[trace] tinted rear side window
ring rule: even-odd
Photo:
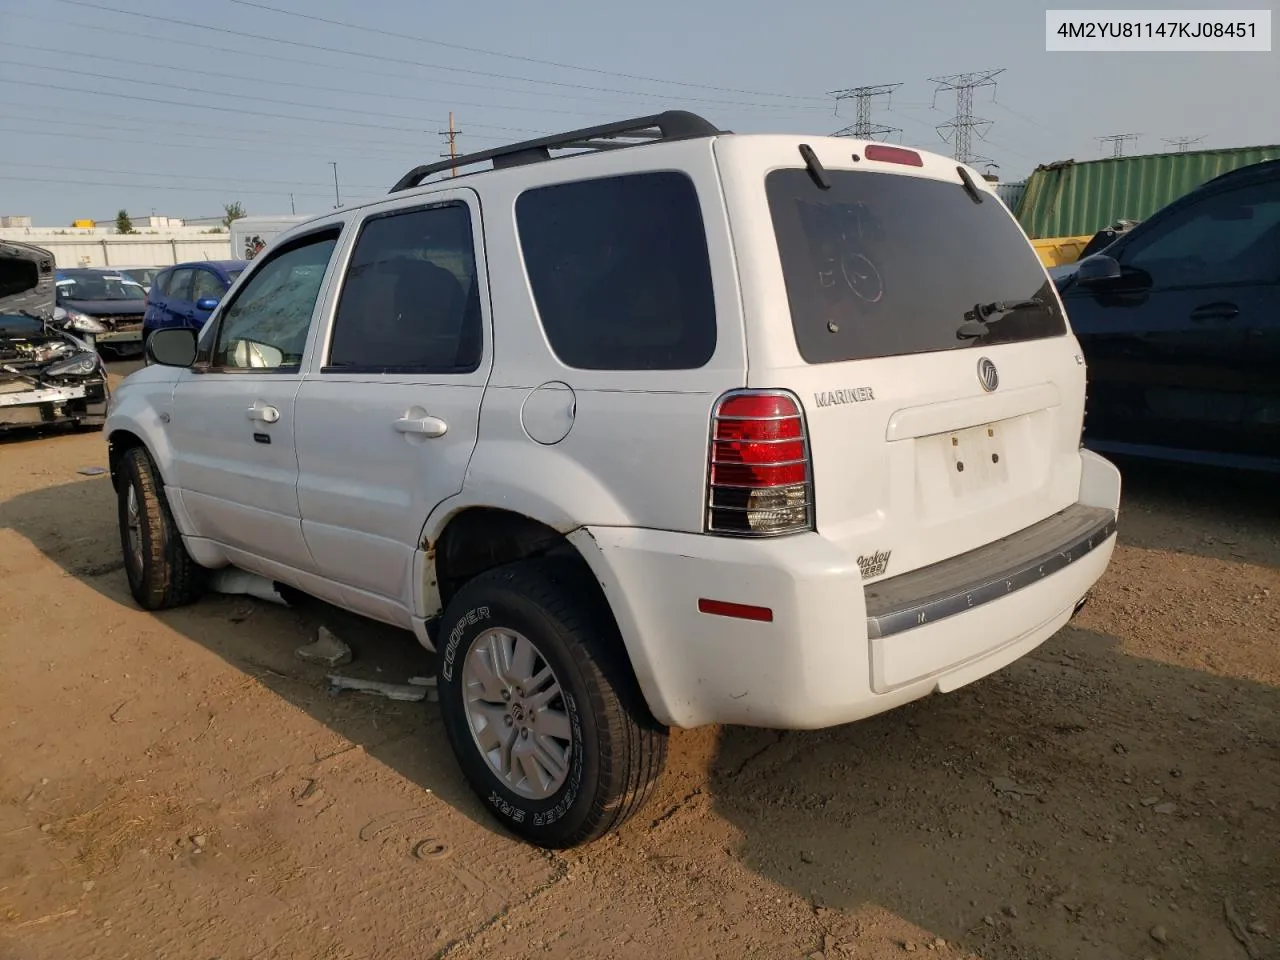
[[[465,373],[478,369],[482,352],[482,313],[470,211],[464,203],[455,203],[377,215],[364,225],[351,258],[336,314],[327,371]]]
[[[565,365],[580,369],[635,370],[694,369],[708,363],[716,347],[716,316],[705,231],[694,183],[685,175],[673,172],[653,172],[562,184],[528,190],[517,199],[516,214],[522,252],[540,319],[552,350]]]
[[[1067,326],[1043,267],[1005,207],[988,194],[983,203],[974,203],[961,184],[902,175],[855,171],[828,171],[831,189],[821,190],[804,169],[784,169],[767,174],[766,189],[776,235],[798,349],[809,364],[939,351],[1065,335]],[[1038,299],[1039,304],[977,315],[980,306]]]

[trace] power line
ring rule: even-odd
[[[1187,152],[1189,146],[1204,140],[1205,136],[1197,137],[1179,137],[1163,139],[1163,142],[1176,148],[1176,152],[1181,153]]]
[[[820,99],[812,96],[783,94],[764,91],[723,87],[685,81],[664,79],[566,63],[532,57],[489,50],[422,36],[417,36],[399,31],[389,31],[364,25],[283,9],[253,0],[230,0],[230,2],[288,16],[397,39],[404,39],[446,48],[534,64],[632,80],[752,96],[760,96],[791,100],[812,101]]]
[[[1125,133],[1094,138],[1104,145],[1108,143],[1112,144],[1112,158],[1121,158],[1124,154],[1124,145],[1129,142],[1137,142],[1141,135],[1136,133]]]
[[[217,91],[152,80],[142,80],[124,76],[103,74],[69,68],[62,65],[53,66],[8,59],[7,64],[102,80],[110,80],[210,96],[220,95]],[[320,110],[353,113],[368,116],[417,122],[444,122],[431,118],[390,113],[359,108],[341,107],[325,104],[317,104],[239,93],[236,98],[271,104]],[[523,134],[541,134],[545,131],[488,124],[477,124],[487,129]],[[204,73],[212,76],[239,80],[234,74],[216,73],[192,70],[191,73]],[[334,88],[316,88],[323,90],[345,92]],[[201,104],[202,109],[217,109]]]
[[[274,37],[151,14],[136,12],[88,2],[84,0],[55,0],[57,2],[99,11],[177,25],[181,27],[208,31],[245,38],[384,62],[443,70],[458,73],[566,88],[636,96],[637,91],[620,90],[615,88],[599,87],[563,81],[546,80],[460,67],[448,67],[439,64],[310,43],[296,39]],[[666,99],[690,102],[717,103],[736,105],[731,101],[718,101],[686,96],[673,96]]]
[[[891,102],[892,93],[900,87],[901,83],[857,87],[833,91],[829,95],[835,98],[838,112],[840,102],[847,99],[853,99],[856,104],[856,118],[854,123],[835,132],[833,136],[849,136],[864,140],[883,140],[893,133],[901,133],[902,129],[872,122],[871,111],[872,100],[883,95]]]
[[[176,185],[147,185],[105,181],[76,180],[76,186],[100,186],[138,190],[162,190],[194,193],[199,192],[225,194],[232,192],[255,195],[284,196],[288,191],[243,189],[236,187],[192,187]],[[40,183],[51,183],[66,186],[66,180],[58,178],[47,178],[20,176],[5,176],[6,181]],[[325,198],[329,194],[317,194],[298,192],[296,196],[319,198]],[[382,195],[357,197],[362,201],[379,199]]]
[[[953,156],[959,163],[972,164],[983,159],[974,154],[972,148],[972,135],[977,130],[980,139],[984,137],[984,131],[994,122],[975,117],[973,113],[973,94],[976,89],[996,86],[995,77],[1004,72],[1005,67],[987,70],[930,78],[930,82],[936,84],[934,103],[939,92],[952,91],[956,93],[956,113],[951,119],[937,126],[937,130],[944,141],[953,143]],[[944,131],[950,130],[950,140]]]
[[[465,81],[446,76],[431,78],[431,84],[481,90],[492,93],[513,93],[525,96],[554,98],[569,102],[581,101],[590,103],[650,105],[680,98],[665,97],[660,93],[630,92],[619,95],[630,99],[616,97],[596,97],[553,90],[540,90]],[[73,21],[53,20],[16,13],[6,13],[6,17],[19,18],[44,25],[54,24],[61,30],[70,27],[97,33],[104,32],[135,39],[149,39],[169,43],[177,42],[174,37],[140,30],[129,30]],[[752,112],[775,112],[781,110],[811,110],[817,107],[780,104],[758,104],[724,100],[698,100],[702,103],[729,106],[737,110]],[[291,57],[272,52],[271,61],[317,67],[332,71],[332,61]],[[261,53],[201,40],[201,51],[216,51],[244,57],[261,58]],[[421,77],[411,72],[392,72],[360,66],[354,72],[390,79],[421,81]],[[452,68],[430,64],[418,64],[419,68],[448,73]],[[67,55],[79,56],[79,52],[62,52]],[[379,96],[396,96],[378,91]],[[615,116],[617,111],[612,112],[600,116]],[[275,86],[283,81],[272,81]]]
[[[124,99],[204,110],[210,110],[242,115],[247,115],[304,122],[330,124],[407,133],[420,132],[414,129],[336,119],[322,119],[250,110],[239,107],[226,107],[205,103],[192,103],[145,96],[114,93],[74,87],[0,78],[0,82],[20,86],[110,97],[114,99]],[[476,135],[481,139],[505,142],[509,139]],[[209,95],[221,95],[211,91],[205,91]],[[312,109],[326,109],[313,105]],[[529,131],[539,133],[543,131]]]
[[[264,152],[304,152],[309,154],[315,149],[337,149],[351,152],[358,157],[399,162],[403,157],[381,155],[369,151],[368,147],[378,147],[408,155],[421,155],[423,144],[401,141],[360,139],[359,146],[344,147],[320,131],[306,133],[290,132],[286,146],[297,145],[298,149],[281,150],[280,130],[262,130],[240,126],[235,127],[165,118],[165,127],[195,126],[200,132],[178,131],[183,139],[179,141],[158,142],[133,138],[117,141],[129,143],[148,143],[187,149],[192,145],[185,141],[208,141],[219,146],[232,142],[251,144]],[[113,119],[124,123],[104,123],[82,120],[76,120],[76,137],[83,136],[81,128],[102,129],[119,132],[149,133],[155,130],[155,118],[51,106],[24,101],[10,106],[32,107],[43,110],[41,115],[32,117],[20,114],[0,114],[4,118],[26,122],[57,125],[62,136],[66,137],[66,125],[60,118],[66,115],[88,116],[100,119]],[[237,136],[240,133],[254,133],[261,137]],[[417,135],[422,132],[415,130],[406,132]],[[206,146],[196,142],[195,146]]]
[[[189,174],[159,173],[155,172],[53,164],[38,162],[23,163],[0,160],[0,167],[34,167],[44,170],[61,170],[71,172],[82,172],[169,179],[190,180],[200,182],[226,182],[230,189],[235,189],[235,185],[243,183],[264,184],[272,184],[288,187],[314,187],[327,188],[329,184],[325,182],[290,180],[278,180],[255,178],[194,176]],[[384,188],[386,184],[347,184],[350,189],[379,191]],[[139,184],[144,187],[148,184]]]
[[[381,91],[366,94],[348,87],[325,86],[297,81],[272,80],[271,87],[285,86],[320,92],[374,96],[380,99],[391,99],[439,106],[445,103],[495,110],[511,110],[527,112],[529,108],[521,106],[508,106],[494,102],[484,103],[426,98]],[[242,80],[241,74],[204,70],[186,66],[170,66],[148,59],[146,65],[148,69],[168,70],[188,75],[206,76],[221,79]],[[73,57],[77,51],[2,41],[0,45],[26,50],[38,51]],[[562,114],[579,117],[604,116],[583,111],[538,107],[539,112]],[[126,82],[139,82],[126,77],[115,77]],[[53,67],[44,67],[59,72],[69,72]],[[429,123],[431,118],[422,118]],[[503,127],[494,129],[513,129]],[[516,132],[528,132],[523,129]]]

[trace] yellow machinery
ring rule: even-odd
[[[1043,265],[1049,267],[1075,262],[1093,236],[1079,236],[1077,237],[1065,237],[1033,239],[1032,244]]]

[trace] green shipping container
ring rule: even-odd
[[[1142,220],[1203,183],[1233,169],[1280,157],[1280,145],[1111,158],[1087,162],[1062,161],[1038,167],[1029,177],[1015,214],[1031,239],[1091,235],[1121,219]]]

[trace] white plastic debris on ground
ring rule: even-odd
[[[246,595],[267,601],[287,606],[287,602],[276,590],[272,581],[264,577],[233,567],[227,567],[215,572],[210,580],[209,588],[218,593],[236,595]]]

